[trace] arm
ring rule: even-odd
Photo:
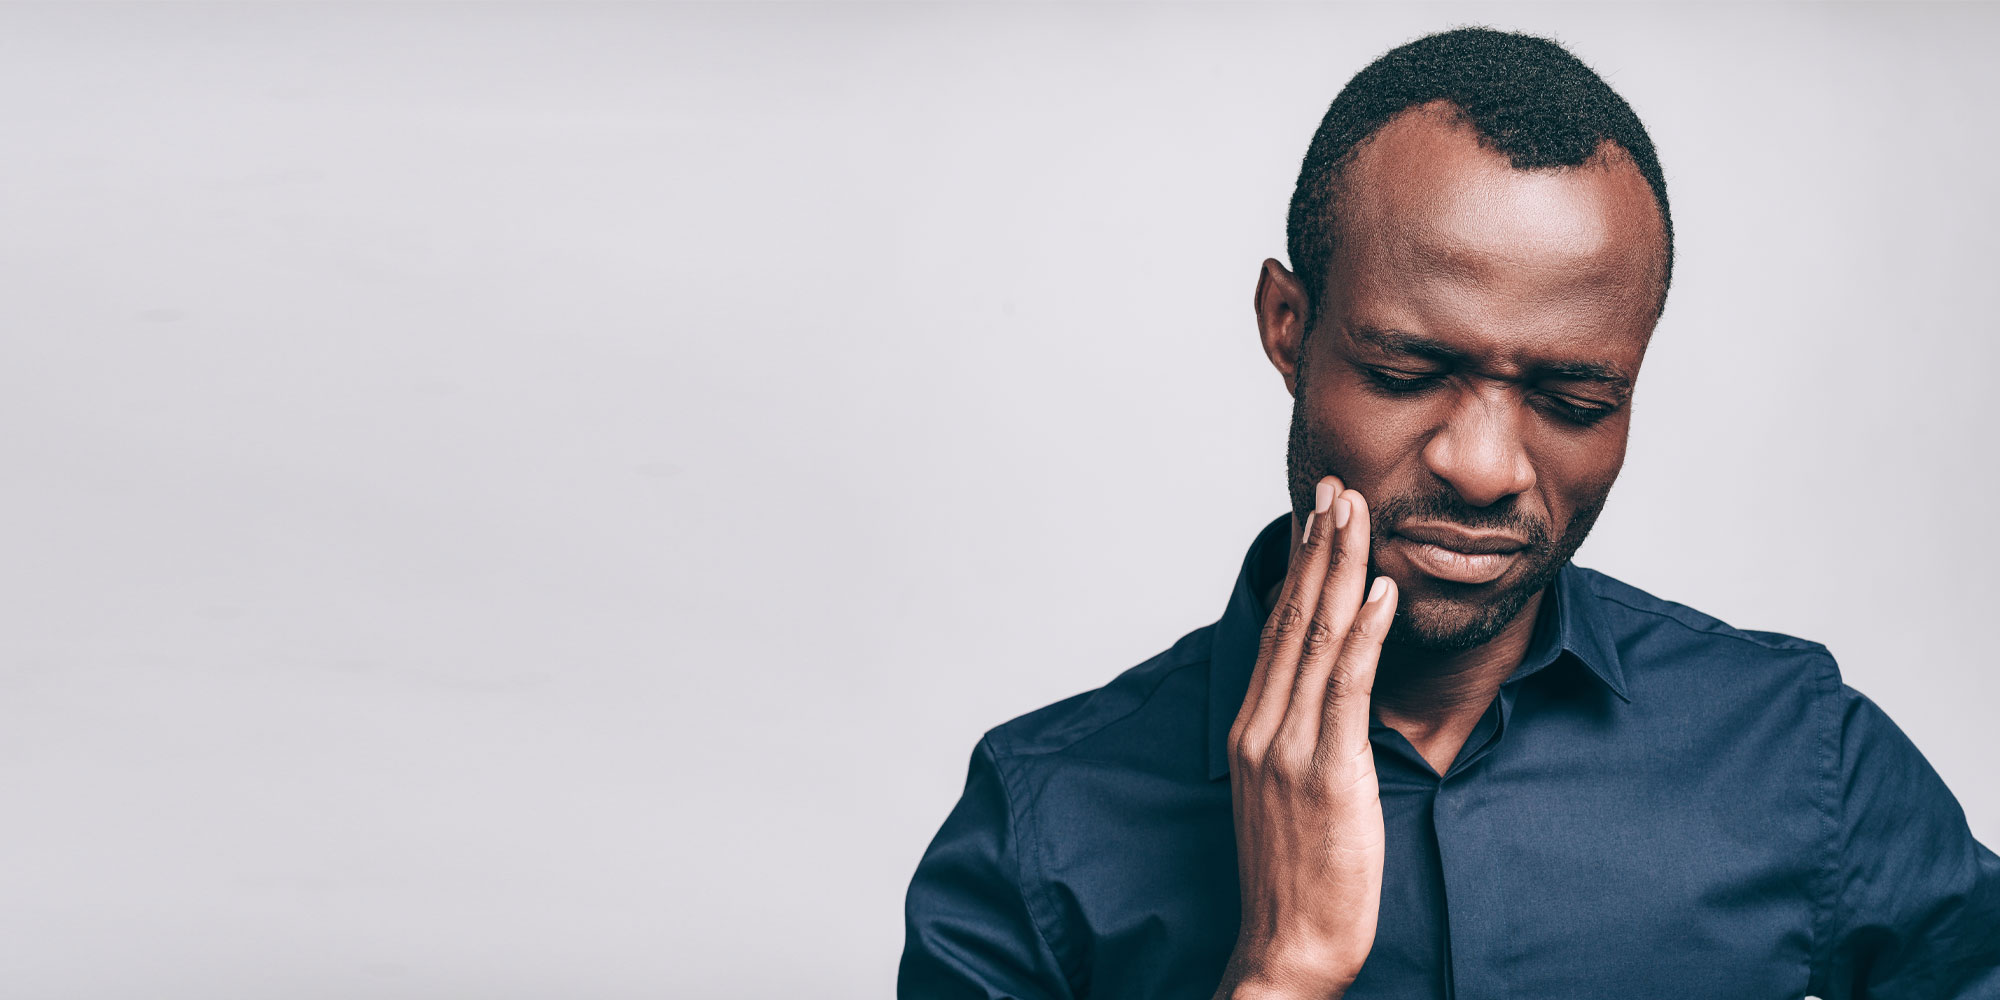
[[[964,793],[921,860],[906,897],[906,940],[899,970],[897,996],[903,1000],[1055,1000],[1072,996],[1058,961],[1030,911],[1021,882],[1014,815],[999,767],[988,740],[982,740],[974,752]]]
[[[1909,998],[2000,998],[2000,858],[1973,838],[1958,802],[1916,747],[1879,707],[1862,695],[1842,685],[1835,789],[1836,844],[1833,917],[1820,997]]]

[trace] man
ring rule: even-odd
[[[1622,466],[1633,388],[1671,278],[1672,232],[1663,176],[1643,125],[1602,80],[1554,42],[1471,28],[1398,47],[1358,74],[1333,102],[1307,154],[1288,218],[1291,269],[1265,260],[1254,297],[1261,344],[1295,398],[1287,466],[1292,508],[1255,538],[1221,619],[1103,686],[994,728],[977,746],[964,794],[920,863],[910,888],[899,992],[905,998],[1004,997],[2000,997],[2000,859],[1973,839],[1958,804],[1914,746],[1873,703],[1843,684],[1825,647],[1793,636],[1739,629],[1571,563]],[[1854,545],[1891,529],[1875,494],[1853,493]],[[1715,484],[1690,484],[1688,504],[1729,502]]]

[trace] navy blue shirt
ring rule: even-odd
[[[1841,682],[1834,659],[1818,642],[1738,628],[1576,565],[1565,565],[1544,602],[1527,653],[1442,777],[1391,727],[1370,728],[1388,836],[1377,940],[1349,997],[1534,998],[2000,998],[2000,858],[1973,839],[1959,804],[1913,744],[1874,703]],[[1222,617],[1101,687],[997,726],[976,745],[964,793],[920,862],[908,892],[900,998],[1208,998],[1219,982],[1239,926],[1239,891],[1225,743],[1253,668],[1268,588],[1283,577],[1290,545],[1289,514],[1271,522],[1253,543]]]

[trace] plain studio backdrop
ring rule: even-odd
[[[1556,35],[1638,110],[1662,153],[1679,241],[1676,280],[1639,384],[1628,464],[1579,562],[1730,621],[1823,641],[1948,779],[1985,843],[2000,846],[1994,722],[1996,332],[1990,306],[2000,208],[1993,177],[2000,10],[1977,7],[268,7],[92,6],[0,8],[0,384],[6,568],[0,638],[0,984],[20,998],[883,997],[892,989],[907,878],[959,791],[973,744],[990,725],[1103,682],[1219,616],[1250,538],[1283,510],[1288,396],[1258,347],[1249,303],[1259,261],[1283,253],[1283,217],[1301,155],[1330,98],[1353,72],[1396,43],[1464,22]]]

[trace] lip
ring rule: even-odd
[[[1504,533],[1493,532],[1479,533],[1448,525],[1433,523],[1398,524],[1393,533],[1415,541],[1466,554],[1501,554],[1515,552],[1527,547],[1526,541]]]
[[[1437,579],[1464,584],[1483,584],[1497,579],[1511,569],[1527,545],[1522,540],[1502,533],[1476,533],[1438,524],[1411,524],[1397,527],[1390,541],[1401,549],[1415,569]]]

